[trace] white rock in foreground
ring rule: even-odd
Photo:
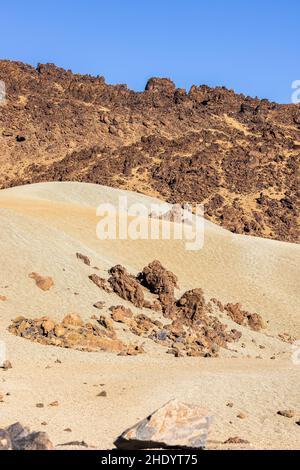
[[[182,403],[177,400],[172,400],[145,419],[123,433],[114,444],[120,449],[174,448],[189,449],[203,449],[205,446],[210,426],[213,419],[212,415],[206,410],[196,405],[186,404]]]

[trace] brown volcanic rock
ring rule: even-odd
[[[99,320],[98,325],[89,323],[84,323],[78,315],[74,314],[70,314],[65,317],[61,323],[56,323],[48,318],[44,317],[40,319],[30,319],[16,318],[9,327],[9,331],[13,334],[30,340],[42,344],[74,349],[87,352],[96,351],[103,351],[115,353],[120,353],[126,351],[127,346],[117,339],[114,329],[106,326],[101,328],[101,319]]]
[[[137,280],[127,272],[125,268],[119,265],[118,265],[110,269],[109,273],[111,276],[108,281],[110,284],[114,292],[116,293],[122,298],[129,301],[137,307],[143,307],[144,303],[144,294],[141,286]]]
[[[229,303],[224,307],[230,318],[235,322],[240,325],[245,325],[249,326],[252,330],[256,331],[260,331],[261,329],[265,328],[265,324],[262,318],[259,314],[255,313],[251,313],[242,310],[241,304],[235,304]]]
[[[174,291],[175,288],[179,288],[177,284],[178,280],[175,274],[165,269],[159,261],[155,260],[146,267],[143,270],[137,277],[140,282],[154,294],[158,294],[159,300],[162,306],[163,312],[166,316],[170,316],[174,307],[175,302]]]
[[[108,86],[103,78],[73,74],[52,64],[41,64],[36,68],[18,62],[0,61],[0,78],[5,81],[7,92],[7,104],[1,108],[0,123],[1,169],[0,188],[44,181],[84,181],[133,190],[161,197],[171,203],[204,203],[207,218],[235,232],[289,241],[299,242],[300,235],[298,219],[300,210],[299,171],[300,113],[299,105],[282,105],[248,97],[220,87],[193,86],[189,92],[177,88],[169,79],[150,78],[144,93],[135,93],[124,85]]]
[[[178,300],[177,305],[179,312],[180,317],[192,322],[197,322],[195,321],[202,320],[207,314],[207,310],[203,292],[202,289],[193,289],[195,290],[188,291]]]

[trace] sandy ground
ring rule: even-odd
[[[187,252],[183,241],[116,240],[102,242],[96,238],[96,207],[103,202],[115,203],[120,194],[128,196],[129,202],[141,202],[148,205],[153,201],[145,196],[88,184],[70,183],[48,183],[0,191],[0,249],[1,253],[0,294],[8,299],[0,302],[0,339],[6,342],[8,356],[14,368],[6,372],[0,370],[0,392],[10,393],[0,405],[0,425],[7,425],[18,420],[36,430],[46,429],[55,445],[84,440],[88,445],[103,449],[112,448],[114,439],[125,429],[172,398],[176,398],[208,407],[216,418],[208,441],[208,448],[229,448],[223,442],[230,437],[238,436],[250,442],[249,448],[300,448],[300,427],[296,423],[300,418],[300,366],[292,363],[292,345],[279,341],[278,334],[287,333],[300,339],[299,293],[300,289],[300,245],[234,235],[206,221],[204,248],[197,252]],[[243,331],[247,348],[223,352],[220,359],[172,358],[151,344],[146,344],[147,353],[138,357],[120,357],[104,353],[85,353],[39,345],[11,335],[6,331],[11,320],[19,315],[34,317],[46,315],[59,320],[69,312],[78,312],[86,321],[96,312],[92,304],[103,299],[108,306],[123,303],[115,294],[107,294],[88,281],[88,275],[95,272],[107,277],[107,269],[116,264],[122,264],[134,274],[155,258],[179,276],[180,292],[202,286],[207,298],[216,297],[223,302],[241,302],[247,310],[260,313],[268,323],[268,329],[262,333]],[[28,276],[33,271],[54,278],[55,286],[48,292],[42,292]],[[86,266],[76,259],[76,251],[91,257],[92,267]],[[277,410],[295,409],[296,416],[291,419],[278,416]],[[103,389],[108,393],[106,398],[96,396]],[[236,418],[239,411],[248,415],[245,419]],[[57,400],[59,407],[47,406]],[[36,403],[43,403],[45,408],[37,408]],[[232,408],[225,405],[230,401],[234,402]],[[100,271],[92,271],[95,265]]]

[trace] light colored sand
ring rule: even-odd
[[[6,302],[0,302],[0,336],[7,344],[9,357],[15,365],[11,371],[0,373],[0,391],[12,393],[0,407],[0,426],[18,420],[39,430],[41,421],[48,421],[48,431],[55,444],[82,439],[99,448],[112,447],[113,439],[125,428],[174,397],[208,406],[216,417],[210,441],[221,442],[235,434],[248,440],[257,448],[298,448],[300,443],[300,427],[294,423],[300,419],[299,366],[293,365],[291,359],[292,347],[273,338],[284,331],[300,339],[299,293],[300,289],[300,245],[234,235],[206,221],[204,248],[198,252],[186,252],[183,241],[99,241],[96,236],[96,207],[103,202],[116,202],[122,191],[87,184],[71,183],[48,183],[0,191],[0,250],[1,254],[0,295],[8,297]],[[92,265],[100,268],[99,274],[107,277],[107,269],[116,264],[123,264],[134,274],[155,258],[178,275],[181,292],[189,288],[202,287],[207,298],[216,297],[223,302],[242,302],[246,309],[260,313],[270,323],[266,332],[250,334],[245,328],[244,339],[251,356],[261,355],[264,360],[233,359],[234,353],[227,352],[227,359],[175,359],[161,352],[152,344],[147,344],[147,354],[136,358],[123,358],[105,354],[90,354],[42,346],[8,334],[6,329],[12,319],[19,315],[34,317],[45,315],[58,319],[73,311],[88,319],[96,312],[92,306],[96,301],[105,300],[108,306],[122,302],[114,295],[103,293],[87,279],[95,271],[76,260],[76,251],[91,257]],[[53,277],[56,286],[48,292],[41,292],[27,275],[33,271]],[[277,416],[276,412],[283,408],[295,408],[298,415],[291,420]],[[151,203],[151,199],[134,193],[127,193],[130,202]],[[59,408],[35,408],[37,402],[49,403],[56,400],[60,402]],[[97,394],[101,383],[105,383],[108,398],[96,398]],[[249,415],[244,421],[235,417],[240,410]],[[210,442],[209,447],[225,448],[220,444]],[[234,408],[226,407],[226,401],[234,401]],[[74,432],[68,434],[62,430],[70,426]],[[59,357],[63,364],[53,363]],[[275,353],[276,360],[269,359]],[[266,348],[260,351],[259,344]]]

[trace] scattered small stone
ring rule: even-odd
[[[92,306],[97,309],[102,310],[105,306],[106,305],[105,302],[101,301],[100,301],[96,303]]]
[[[62,364],[62,361],[60,359],[56,359],[55,363],[58,364]]]
[[[43,291],[48,291],[54,286],[54,282],[52,278],[39,275],[38,273],[34,273],[34,272],[30,274],[29,273],[29,277],[34,280],[35,280],[36,284],[37,287]]]
[[[97,396],[98,397],[107,397],[107,392],[105,391],[100,392]]]
[[[83,447],[87,448],[90,446],[84,441],[70,441],[72,442],[62,443],[64,444],[59,444],[58,447],[75,446]]]
[[[1,368],[5,371],[6,371],[10,369],[12,369],[12,365],[10,361],[9,360],[5,360],[0,368]]]
[[[296,425],[300,426],[300,420],[296,422]]]
[[[1,294],[0,299],[0,301],[3,301],[4,302],[8,300],[6,296],[2,296]]]
[[[228,407],[232,408],[234,405],[234,403],[233,402],[229,402],[225,405]]]
[[[44,421],[40,424],[43,426],[47,426],[48,424],[48,423]]]
[[[51,403],[48,405],[51,407],[58,407],[59,406],[59,402],[57,401],[55,401]]]
[[[249,441],[246,440],[239,437],[231,437],[225,441],[224,444],[249,444]]]
[[[0,391],[0,403],[3,403],[4,401],[4,396]]]
[[[295,411],[290,409],[288,410],[281,410],[277,412],[278,415],[288,418],[293,418],[295,415]]]
[[[36,406],[38,408],[44,408],[44,404],[42,403],[37,403]]]
[[[242,419],[246,419],[247,417],[247,415],[245,413],[241,412],[239,414],[238,412],[237,418]]]
[[[91,264],[91,262],[89,258],[87,258],[89,257],[80,253],[76,253],[76,255],[77,259],[81,260],[85,265],[90,266]]]
[[[68,428],[64,429],[64,433],[65,432],[71,433],[72,431],[72,429],[71,428]]]

